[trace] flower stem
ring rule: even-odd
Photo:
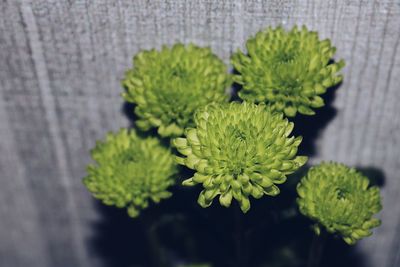
[[[308,262],[307,267],[319,267],[321,260],[323,252],[323,250],[326,238],[326,234],[325,231],[321,231],[320,235],[314,235],[313,238],[310,248]]]
[[[246,266],[245,261],[244,240],[243,224],[242,219],[243,214],[238,206],[236,209],[235,207],[235,235],[234,235],[236,250],[236,259],[235,266],[238,267],[242,267]]]
[[[152,267],[161,267],[168,266],[167,259],[166,261],[165,253],[159,241],[158,235],[157,232],[157,228],[153,220],[155,218],[144,218],[143,225],[143,229],[146,236],[148,249],[150,255],[149,256],[150,261],[149,264]]]

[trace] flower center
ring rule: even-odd
[[[346,197],[348,193],[348,191],[344,189],[340,188],[337,188],[336,191],[336,196],[338,200],[342,200],[346,199]]]
[[[182,68],[176,67],[178,68],[173,69],[171,73],[171,75],[173,78],[184,79],[187,75],[186,70],[185,72]]]
[[[244,173],[245,167],[245,163],[242,161],[237,161],[235,162],[233,163],[235,164],[232,164],[230,172],[231,172],[234,177],[238,177],[240,175]]]
[[[234,132],[234,136],[238,141],[242,142],[246,142],[246,134],[242,131],[238,129],[235,129]]]
[[[189,70],[183,66],[179,65],[176,65],[172,67],[170,71],[170,77],[171,81],[178,81],[182,83],[190,83],[193,79],[193,75],[197,75],[194,72]]]
[[[298,54],[292,51],[283,51],[279,53],[277,53],[276,58],[276,62],[279,64],[286,64],[291,62],[294,61],[297,55]]]
[[[122,162],[126,164],[133,163],[131,162],[136,162],[137,160],[137,156],[134,154],[136,154],[135,151],[131,150],[125,152],[120,155],[121,159],[121,163]]]

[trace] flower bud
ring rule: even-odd
[[[241,104],[233,102],[229,104],[211,104],[199,110],[195,115],[195,127],[185,131],[186,138],[176,138],[172,142],[183,157],[176,159],[178,163],[196,171],[193,177],[184,181],[183,185],[192,186],[201,183],[204,189],[197,200],[202,207],[208,207],[214,198],[219,195],[219,201],[222,206],[229,207],[233,199],[238,201],[243,212],[247,212],[250,208],[249,195],[259,199],[264,195],[276,196],[279,192],[279,188],[274,184],[282,184],[286,179],[286,175],[292,173],[306,162],[306,157],[296,156],[295,152],[302,139],[289,137],[294,125],[288,122],[282,113],[275,113],[268,107],[245,102]]]
[[[145,131],[151,128],[158,128],[158,133],[164,137],[174,137],[182,135],[184,129],[193,125],[193,114],[198,108],[210,103],[227,102],[228,96],[224,90],[231,85],[231,79],[225,64],[207,48],[201,48],[192,44],[185,46],[181,44],[177,44],[170,48],[164,47],[159,51],[154,49],[141,52],[134,57],[132,69],[128,70],[122,83],[125,90],[122,95],[125,100],[136,105],[135,112],[139,119],[136,123],[137,127]],[[196,140],[190,138],[190,142],[196,142]]]
[[[342,237],[345,242],[349,244],[354,244],[360,239],[372,234],[371,229],[380,225],[380,221],[372,216],[381,210],[381,201],[378,187],[374,186],[370,187],[368,178],[364,176],[359,172],[342,164],[330,162],[332,163],[323,163],[310,169],[297,186],[298,197],[297,202],[301,213],[317,222],[314,228],[317,235],[321,232],[321,227],[324,227],[328,232],[336,234]]]
[[[116,134],[108,134],[106,140],[101,142],[97,142],[95,148],[91,151],[92,156],[96,163],[88,166],[87,170],[88,174],[83,180],[83,182],[89,191],[97,198],[107,205],[113,205],[121,208],[126,207],[130,217],[137,217],[142,209],[146,208],[149,203],[149,199],[157,203],[166,198],[170,197],[171,193],[167,191],[168,187],[174,184],[174,176],[177,171],[177,167],[174,161],[170,150],[162,146],[158,139],[150,137],[144,138],[139,137],[133,130],[122,129]]]
[[[234,67],[240,73],[233,77],[235,82],[242,85],[243,89],[239,93],[239,97],[247,101],[258,103],[264,102],[276,110],[284,112],[287,117],[294,117],[297,112],[307,115],[314,115],[312,108],[318,108],[324,105],[323,99],[317,96],[324,93],[328,88],[337,84],[342,80],[342,76],[336,74],[344,65],[344,60],[334,63],[330,61],[336,49],[331,44],[329,40],[320,41],[316,32],[308,31],[306,27],[299,28],[295,27],[289,31],[285,31],[281,26],[275,29],[269,28],[258,33],[247,41],[247,55],[240,51],[233,55],[231,60]]]

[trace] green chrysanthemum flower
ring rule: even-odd
[[[210,206],[214,198],[219,195],[219,201],[221,205],[229,207],[233,197],[238,201],[243,212],[247,212],[250,207],[249,195],[259,199],[264,195],[276,196],[280,192],[276,184],[284,183],[287,175],[292,173],[306,162],[307,158],[296,155],[302,137],[289,137],[294,125],[283,118],[283,113],[273,113],[264,105],[257,105],[245,102],[241,104],[233,102],[229,104],[211,104],[195,113],[195,128],[189,128],[185,130],[186,138],[175,138],[173,143],[184,158],[177,157],[178,163],[196,171],[193,177],[184,181],[184,185],[192,186],[201,183],[205,189],[199,194],[198,203],[203,207]]]
[[[324,102],[320,95],[326,92],[327,88],[334,86],[342,80],[342,76],[336,74],[344,65],[344,61],[333,63],[329,62],[336,50],[331,44],[330,40],[319,41],[317,32],[308,31],[306,27],[299,29],[295,27],[290,31],[285,31],[281,26],[275,29],[269,28],[256,34],[254,38],[249,39],[246,44],[247,50],[247,55],[239,51],[232,56],[232,63],[240,75],[234,75],[234,81],[244,86],[239,93],[240,98],[257,103],[265,102],[277,110],[282,111],[289,117],[294,117],[297,112],[307,115],[316,114],[312,109],[324,106]]]
[[[317,222],[314,228],[319,235],[321,226],[325,227],[328,232],[340,234],[346,243],[351,244],[355,244],[357,240],[372,234],[371,229],[380,225],[380,221],[372,216],[381,210],[381,204],[379,188],[369,186],[369,180],[359,172],[342,164],[334,163],[323,163],[319,165],[311,168],[307,174],[298,185],[297,189],[299,196],[298,203],[301,213],[309,217]]]
[[[127,72],[123,84],[125,91],[122,96],[128,101],[136,104],[135,111],[139,118],[136,124],[142,130],[147,130],[153,127],[158,128],[158,133],[164,137],[181,135],[185,127],[193,126],[193,115],[196,109],[212,102],[223,102],[228,100],[228,96],[225,90],[230,84],[231,80],[225,64],[207,48],[201,48],[191,44],[187,46],[176,44],[172,48],[164,47],[159,51],[153,50],[141,52],[134,57],[134,68]]]
[[[120,208],[127,207],[128,213],[131,217],[138,217],[140,210],[148,206],[150,199],[157,203],[162,199],[170,197],[171,193],[167,191],[168,187],[174,184],[174,179],[173,177],[177,170],[176,164],[170,151],[161,145],[158,139],[151,137],[141,138],[132,130],[121,129],[117,134],[108,134],[104,142],[97,142],[96,146],[91,152],[93,158],[97,164],[87,166],[88,176],[84,178],[83,182],[93,196],[101,200],[104,204],[116,206]]]

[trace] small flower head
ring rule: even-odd
[[[136,104],[135,111],[139,119],[136,123],[141,130],[147,130],[151,128],[158,128],[158,132],[162,137],[181,136],[184,128],[193,125],[193,116],[196,109],[209,103],[227,101],[228,97],[225,90],[230,84],[230,77],[227,72],[227,68],[223,62],[213,54],[209,48],[201,48],[191,44],[186,46],[177,43],[171,48],[163,47],[161,51],[151,50],[141,52],[134,57],[134,68],[128,71],[123,82],[125,89],[123,96],[127,101]]]
[[[297,186],[299,197],[297,201],[302,214],[309,217],[318,223],[314,228],[319,235],[320,231],[322,225],[328,232],[339,234],[347,244],[354,244],[361,238],[371,235],[371,229],[380,225],[380,221],[372,216],[381,210],[381,201],[378,187],[373,186],[369,186],[369,180],[359,172],[342,164],[336,163],[323,163],[319,165],[311,168],[307,174]]]
[[[150,199],[157,203],[162,199],[170,197],[171,193],[167,191],[168,187],[174,184],[173,175],[176,173],[177,167],[169,150],[161,145],[158,139],[150,137],[146,138],[141,138],[133,131],[123,129],[115,134],[108,134],[105,141],[101,142],[97,142],[96,147],[91,151],[92,157],[97,163],[93,165],[89,165],[87,169],[88,174],[83,181],[88,190],[97,198],[107,205],[113,205],[120,208],[127,207],[128,213],[131,217],[137,217],[140,211],[148,206]]]
[[[289,122],[284,118],[282,113],[273,113],[264,105],[257,105],[245,102],[241,104],[233,102],[229,104],[211,104],[195,113],[195,128],[189,128],[185,130],[185,138],[177,138],[173,140],[173,144],[184,157],[177,157],[177,162],[196,171],[193,177],[184,181],[184,185],[192,186],[201,183],[205,189],[199,195],[198,202],[203,208],[211,205],[214,198],[218,196],[221,205],[229,207],[233,198],[238,201],[243,212],[247,212],[250,207],[249,195],[259,199],[264,195],[276,196],[280,192],[276,184],[284,183],[287,175],[292,173],[306,162],[306,157],[296,156],[301,137],[289,137],[293,127],[293,123]]]
[[[257,35],[246,42],[247,55],[239,51],[232,56],[232,64],[239,73],[233,80],[244,87],[239,93],[240,98],[251,102],[260,103],[264,102],[270,105],[276,110],[283,111],[286,116],[294,117],[297,112],[307,115],[315,114],[313,108],[323,107],[324,102],[320,95],[326,92],[327,88],[334,86],[342,80],[342,76],[336,74],[344,65],[344,61],[333,63],[329,62],[336,50],[331,44],[330,40],[319,41],[317,32],[308,31],[306,27],[299,29],[295,27],[289,31],[285,31],[281,26],[275,29],[269,28],[256,34]]]

